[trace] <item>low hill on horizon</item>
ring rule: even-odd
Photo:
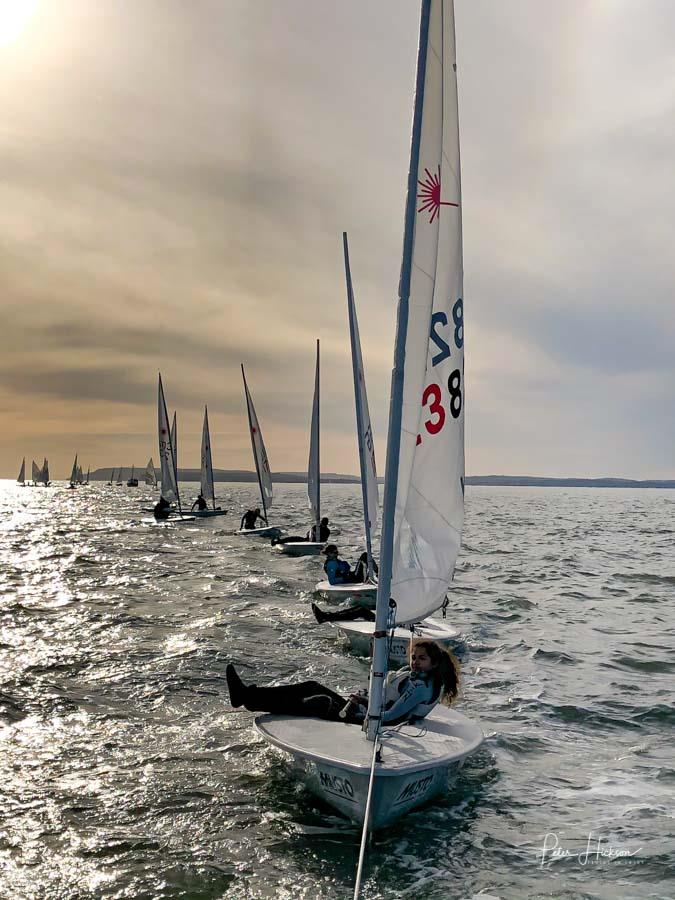
[[[675,488],[675,480],[640,480],[608,477],[596,478],[554,478],[533,476],[490,475],[484,476],[466,476],[466,484],[470,486],[513,486],[590,488],[650,488],[671,489]],[[215,469],[214,474],[214,482],[257,482],[256,472],[245,470],[227,470]],[[279,472],[272,475],[273,481],[277,483],[306,483],[307,477],[305,472]],[[359,483],[359,476],[329,472],[321,474],[321,483]],[[179,481],[198,482],[200,478],[200,469],[180,468],[179,473]],[[91,481],[110,481],[112,468],[99,468],[90,474]],[[126,481],[131,471],[131,467],[123,470],[122,480]],[[142,472],[137,471],[137,475],[142,479]]]

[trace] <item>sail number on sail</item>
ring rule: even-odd
[[[424,427],[429,434],[434,435],[441,431],[446,421],[446,410],[442,402],[442,394],[440,384],[433,382],[425,388],[422,398],[422,407],[428,406],[431,418],[424,422]],[[437,331],[437,327],[449,325],[447,315],[443,312],[437,312],[432,315],[430,335],[430,339],[438,347],[440,352],[433,356],[431,362],[433,367],[451,357],[452,353],[449,344]],[[447,387],[450,399],[449,409],[452,417],[456,419],[461,414],[462,402],[461,371],[455,368],[447,378]],[[454,343],[457,349],[463,348],[463,301],[460,297],[452,307],[452,317],[454,328]],[[416,442],[418,446],[422,441],[422,435],[418,434]]]

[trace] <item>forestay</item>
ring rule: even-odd
[[[271,508],[273,501],[273,483],[268,458],[259,423],[246,379],[243,364],[241,367],[244,384],[249,426],[252,448],[259,484],[264,513],[267,518],[267,511]]]
[[[424,57],[423,77],[418,83],[417,107],[421,110],[418,159],[413,149],[400,294],[402,306],[409,296],[407,321],[404,325],[404,372],[394,532],[391,593],[397,604],[396,618],[399,623],[419,620],[441,606],[453,574],[461,538],[464,514],[464,378],[461,201],[454,16],[451,2],[433,0],[430,4],[426,48],[421,47],[420,60]]]
[[[316,349],[316,364],[314,394],[310,435],[310,446],[308,466],[308,498],[313,520],[316,527],[315,541],[319,539],[320,505],[320,382],[319,369],[320,359],[319,340],[317,340]]]

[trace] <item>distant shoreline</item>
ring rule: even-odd
[[[531,476],[483,475],[466,477],[466,484],[470,486],[519,486],[577,488],[650,488],[675,489],[675,480],[639,480],[607,477],[599,478],[554,478]],[[221,482],[257,483],[256,473],[244,470],[214,470],[214,481]],[[321,479],[324,484],[359,484],[359,478],[353,475],[334,473],[323,473]],[[306,483],[306,473],[296,472],[273,473],[272,478],[275,483]],[[179,481],[198,482],[200,477],[199,469],[179,469]],[[98,469],[90,475],[91,480],[100,481],[110,481],[111,469]],[[124,470],[123,481],[128,477],[128,470]]]

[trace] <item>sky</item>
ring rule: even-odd
[[[134,0],[0,0],[0,470],[3,477],[15,477],[22,459],[49,457],[52,477],[67,478],[75,451],[86,467],[143,465],[156,448],[156,376],[161,370],[169,409],[178,411],[180,467],[198,467],[203,406],[208,403],[215,468],[252,468],[239,366],[244,363],[273,471],[306,468],[316,337],[322,341],[322,470],[358,471],[341,233],[347,230],[379,470],[383,473],[419,14],[416,0]],[[456,0],[465,271],[466,461],[468,474],[675,478],[675,306],[672,299],[675,272],[675,5],[669,0]]]

